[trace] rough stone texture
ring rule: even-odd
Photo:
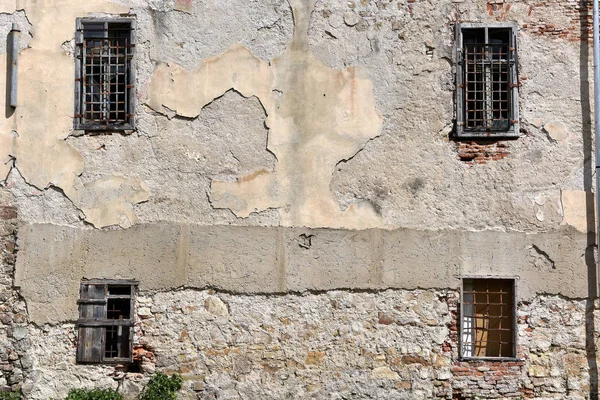
[[[31,366],[32,357],[28,350],[32,342],[29,330],[26,304],[13,285],[13,280],[16,254],[17,210],[12,193],[0,187],[0,391],[19,388],[25,378],[24,374]]]
[[[331,291],[327,293],[277,296],[259,295],[246,296],[206,291],[181,290],[166,292],[142,292],[138,300],[139,323],[136,328],[135,357],[143,372],[147,373],[159,369],[168,373],[177,372],[184,376],[183,399],[227,398],[231,399],[342,398],[365,399],[461,399],[478,398],[589,399],[589,357],[597,357],[595,353],[586,353],[586,327],[589,311],[585,300],[569,300],[555,296],[540,296],[518,306],[519,361],[457,362],[457,292],[450,290],[389,290],[376,293],[355,293],[344,291]],[[30,342],[23,372],[24,380],[22,388],[28,399],[44,400],[65,395],[70,387],[117,387],[130,397],[138,393],[147,380],[144,375],[107,367],[75,365],[75,337],[73,324],[30,326],[27,332],[37,339]],[[214,313],[205,307],[206,303],[226,305],[228,312]]]

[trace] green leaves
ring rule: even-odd
[[[72,389],[69,394],[66,400],[124,400],[123,396],[111,389],[90,389]]]
[[[21,398],[20,394],[17,392],[0,392],[0,400],[20,400]]]
[[[176,393],[182,386],[182,379],[180,375],[174,374],[169,377],[165,374],[161,372],[156,372],[151,378],[148,384],[144,389],[140,397],[140,400],[176,400]]]
[[[176,400],[176,392],[181,389],[183,380],[180,375],[174,374],[170,377],[161,372],[156,372],[150,379],[139,398],[139,400]],[[111,389],[72,389],[65,400],[124,400],[123,396],[117,392]],[[15,397],[4,397],[0,392],[0,400],[20,400],[19,393],[8,393],[8,395],[15,395]]]

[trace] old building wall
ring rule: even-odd
[[[73,324],[29,326],[29,334],[37,339],[28,343],[27,354],[31,363],[24,368],[25,376],[22,389],[28,399],[46,399],[65,395],[71,386],[117,388],[128,396],[136,396],[146,381],[145,375],[157,370],[181,373],[185,382],[180,396],[186,399],[230,398],[235,399],[335,398],[432,399],[488,398],[575,399],[589,398],[593,376],[586,347],[587,308],[585,300],[570,300],[554,296],[539,296],[529,302],[519,304],[518,335],[520,349],[519,360],[507,362],[479,361],[457,362],[457,292],[452,290],[390,290],[370,293],[341,291],[284,295],[239,295],[213,291],[180,290],[164,292],[143,292],[138,300],[139,323],[136,329],[135,358],[140,371],[130,372],[105,366],[74,365],[76,337]]]
[[[33,76],[47,78],[32,97],[48,90],[53,109],[28,108],[26,88],[21,93],[22,106],[7,120],[16,123],[18,137],[8,140],[12,127],[4,129],[3,159],[24,150],[7,182],[12,182],[26,212],[27,221],[77,225],[80,218],[99,226],[164,221],[238,225],[336,227],[346,207],[360,214],[339,227],[367,226],[372,227],[427,229],[486,229],[535,232],[551,229],[567,217],[560,200],[567,193],[589,191],[589,170],[576,161],[589,158],[589,52],[583,41],[588,35],[588,7],[567,1],[545,5],[524,1],[501,3],[471,2],[316,2],[313,13],[308,3],[297,9],[296,20],[311,19],[306,37],[294,40],[292,12],[286,1],[266,2],[258,6],[232,1],[220,6],[194,2],[122,2],[122,8],[107,1],[72,8],[62,1],[70,15],[29,11],[28,19],[35,25],[51,24],[54,19],[64,21],[53,35],[35,35],[21,55],[22,87],[30,88]],[[448,139],[453,119],[453,26],[456,21],[510,21],[518,23],[520,91],[522,138],[503,142],[503,159],[475,166],[460,160],[460,144]],[[137,17],[139,42],[135,60],[138,99],[136,133],[93,136],[72,132],[69,117],[56,126],[56,117],[72,114],[73,36],[73,18],[95,12],[129,13]],[[283,106],[304,111],[304,105],[320,101],[327,112],[346,109],[346,96],[309,91],[295,97],[287,97],[297,91],[276,74],[288,71],[284,61],[307,53],[316,56],[307,61],[307,83],[322,81],[323,74],[349,74],[342,68],[358,65],[360,74],[348,82],[371,82],[374,107],[383,117],[378,131],[376,114],[363,117],[376,122],[373,130],[349,154],[322,154],[337,160],[313,167],[299,163],[301,174],[287,182],[294,170],[284,171],[291,159],[283,146],[287,132],[296,136],[309,127],[303,121],[289,129],[271,108],[278,102]],[[240,78],[234,84],[224,81],[214,94],[192,91],[200,103],[193,112],[168,108],[169,91],[153,94],[166,63],[193,71],[205,60],[221,61],[223,74],[243,67],[248,58],[262,61],[270,78]],[[243,190],[257,190],[267,179],[275,179],[273,197],[244,219],[251,209],[242,212],[214,197],[222,198],[217,184],[248,175]],[[52,63],[65,83],[53,89],[57,74],[40,74],[26,63],[49,49],[62,64]],[[318,192],[283,200],[281,193],[291,193],[304,183],[304,174],[319,176]],[[338,129],[357,130],[340,124],[344,117],[364,125],[359,115],[335,117],[337,122],[314,129],[340,138]],[[7,12],[27,13],[27,8],[42,10],[45,4],[33,1],[4,6]],[[243,57],[218,55],[239,43],[249,50]],[[322,215],[313,222],[290,215],[296,206],[300,215]],[[57,165],[24,155],[30,152],[48,155]],[[33,128],[33,121],[47,120],[53,129]],[[175,97],[185,102],[189,95],[185,83]],[[291,50],[298,40],[309,41],[298,53]],[[243,86],[256,81],[264,87],[256,92]],[[49,185],[63,190],[69,202],[53,190],[44,190]],[[57,213],[50,204],[59,203],[67,209]],[[333,150],[342,144],[322,146],[315,142],[313,146]],[[360,102],[372,96],[368,88]],[[141,193],[122,190],[130,185]],[[331,121],[332,115],[314,120]],[[374,216],[361,215],[372,208]],[[22,179],[37,187],[25,186]]]
[[[21,386],[27,398],[44,399],[64,395],[70,386],[118,387],[133,396],[154,368],[182,373],[186,379],[185,396],[246,398],[325,397],[329,395],[362,398],[460,398],[479,397],[588,398],[597,391],[595,299],[597,283],[591,232],[594,228],[592,181],[590,2],[511,0],[398,0],[324,1],[279,0],[203,2],[192,0],[0,0],[0,37],[16,22],[21,30],[18,107],[9,109],[0,95],[0,157],[2,246],[0,340],[7,351],[0,353],[0,385]],[[453,135],[455,76],[454,27],[457,22],[511,22],[517,25],[521,137],[510,140],[457,140]],[[73,130],[75,18],[125,16],[135,18],[136,130],[95,134]],[[141,293],[136,341],[144,375],[105,367],[75,365],[77,301],[82,278],[139,279]],[[517,279],[519,361],[481,363],[458,361],[456,328],[458,290],[464,276],[508,277]],[[6,67],[6,44],[0,39],[0,71]],[[0,72],[0,88],[6,87],[5,74]]]

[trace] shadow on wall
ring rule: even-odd
[[[11,80],[11,68],[8,67],[8,65],[11,61],[11,52],[13,41],[13,37],[9,31],[6,40],[6,47],[7,51],[5,55],[6,57],[6,66],[7,64],[6,72],[5,89],[6,87],[5,100],[5,119],[11,118],[14,113],[16,109],[10,106],[11,89],[12,85],[8,84]]]
[[[593,151],[592,140],[591,102],[589,88],[589,66],[590,32],[592,28],[589,21],[591,1],[581,0],[579,12],[581,41],[580,46],[580,89],[582,120],[582,136],[584,161],[583,180],[585,192],[591,193],[593,189],[593,174],[592,155]],[[586,196],[587,236],[587,244],[585,254],[585,262],[587,267],[588,281],[588,296],[586,302],[586,353],[588,361],[590,388],[589,398],[593,400],[598,399],[598,368],[596,356],[594,310],[594,303],[598,293],[597,269],[594,257],[594,250],[596,243],[594,208],[594,196]]]

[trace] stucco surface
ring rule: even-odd
[[[116,176],[107,176],[95,181],[83,183],[79,178],[83,171],[83,156],[65,141],[72,129],[74,78],[74,62],[61,46],[73,36],[73,23],[77,17],[86,16],[90,12],[111,13],[116,14],[128,12],[128,8],[104,1],[89,1],[78,3],[63,1],[17,1],[13,9],[5,5],[6,11],[24,10],[31,25],[31,38],[28,48],[22,51],[19,58],[19,98],[17,107],[9,118],[5,118],[3,125],[3,135],[0,150],[2,159],[11,156],[15,158],[15,165],[27,183],[39,189],[46,189],[52,186],[59,188],[83,213],[89,222],[98,226],[119,225],[128,226],[137,221],[132,211],[131,203],[147,200],[147,188],[139,179]],[[0,173],[4,175],[8,166],[4,165]],[[64,19],[72,23],[58,23]]]
[[[165,107],[184,117],[196,117],[206,104],[230,89],[235,89],[246,97],[257,96],[267,113],[266,126],[270,129],[267,147],[279,160],[274,170],[258,170],[249,175],[238,177],[235,182],[212,181],[210,199],[213,207],[231,209],[238,217],[246,217],[253,212],[260,212],[270,208],[280,209],[280,221],[283,226],[338,227],[361,229],[380,225],[379,216],[369,204],[352,204],[343,212],[335,201],[329,189],[334,167],[339,161],[349,159],[362,149],[367,141],[379,135],[382,117],[374,106],[371,84],[365,72],[352,68],[336,71],[326,67],[311,53],[308,43],[308,28],[314,1],[290,1],[294,12],[295,31],[293,40],[282,56],[267,64],[253,55],[244,47],[234,45],[220,55],[206,60],[194,72],[187,72],[180,67],[159,65],[152,78],[149,105],[154,109],[166,114]]]
[[[202,225],[166,224],[140,224],[127,230],[102,231],[44,224],[21,226],[18,247],[26,250],[17,257],[15,284],[20,287],[33,321],[46,322],[76,319],[80,280],[84,278],[138,278],[142,290],[166,290],[180,287],[199,288],[211,287],[238,293],[276,293],[352,289],[377,290],[389,288],[459,288],[462,276],[505,276],[518,278],[518,299],[527,300],[540,293],[558,294],[571,298],[585,298],[588,292],[588,273],[580,245],[587,235],[569,227],[538,234],[487,232],[396,230],[373,229],[364,231],[295,228],[203,226]]]
[[[7,22],[28,17],[32,27],[23,30],[29,47],[21,51],[20,107],[14,117],[2,119],[1,175],[7,174],[14,156],[17,168],[5,182],[20,195],[23,218],[29,223],[44,222],[82,226],[82,219],[97,227],[183,220],[203,225],[288,226],[367,228],[454,229],[545,232],[568,220],[561,202],[562,191],[591,191],[591,132],[588,118],[590,50],[578,40],[586,35],[585,23],[564,16],[571,6],[562,2],[553,7],[522,1],[488,7],[487,2],[341,2],[300,2],[293,7],[285,0],[270,0],[252,4],[238,0],[221,3],[123,0],[72,4],[63,2],[2,2]],[[453,24],[457,21],[514,21],[519,25],[518,38],[522,137],[507,143],[508,158],[472,167],[457,159],[456,143],[449,139],[453,118]],[[137,130],[131,134],[71,135],[74,18],[105,13],[132,15],[138,21],[136,54]],[[63,213],[43,210],[55,201],[58,188],[73,205]],[[554,32],[570,32],[568,37],[538,31],[539,24],[550,21]],[[122,180],[132,183],[131,190],[123,190]]]

